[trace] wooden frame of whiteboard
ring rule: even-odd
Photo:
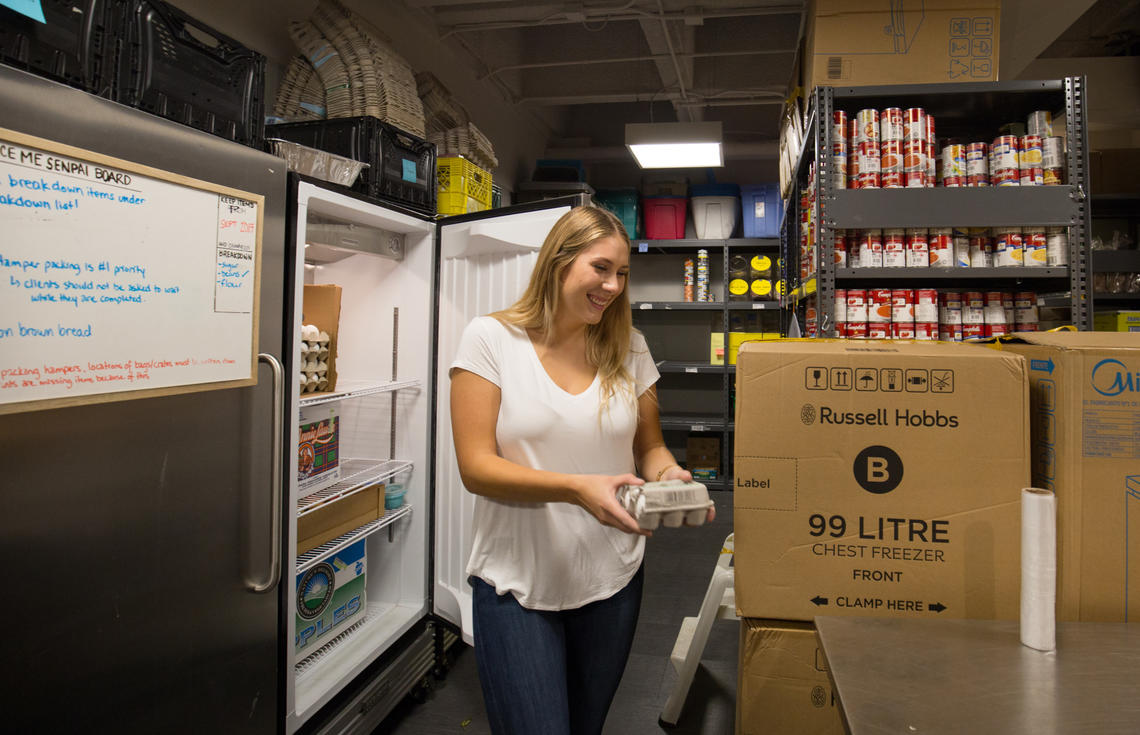
[[[248,378],[104,393],[97,393],[71,397],[58,397],[0,404],[0,415],[100,403],[156,397],[257,385],[257,359],[258,352],[262,238],[264,229],[264,196],[200,180],[137,163],[0,127],[0,140],[126,171],[185,187],[222,195],[227,195],[257,203],[257,228],[255,238],[253,303],[250,314],[251,324],[250,372]]]

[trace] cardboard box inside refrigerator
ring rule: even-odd
[[[298,518],[297,529],[297,555],[303,554],[333,539],[384,516],[385,510],[385,484],[377,484],[365,488],[347,497],[337,499],[319,506]]]
[[[302,325],[312,324],[329,335],[329,353],[326,359],[328,384],[322,391],[330,392],[335,390],[337,382],[336,359],[338,352],[338,333],[341,305],[341,287],[334,284],[313,285],[307,284],[303,287]]]
[[[303,656],[320,648],[323,644],[347,627],[346,623],[361,618],[366,610],[366,540],[362,539],[326,557],[296,576],[295,651]]]
[[[823,652],[811,623],[743,618],[740,630],[736,724],[736,735],[767,735],[771,733],[794,733],[798,735],[842,735],[845,731]]]
[[[1069,332],[1015,334],[1000,344],[1002,350],[1023,355],[1029,365],[1034,485],[1055,490],[1057,499],[1058,615],[1061,620],[1115,622],[1140,620],[1140,397],[1140,339],[1125,333]]]
[[[339,454],[339,419],[335,404],[326,403],[313,406],[301,406],[299,414],[298,441],[298,488],[303,496],[333,484],[341,477]]]
[[[1028,394],[1025,361],[1016,355],[959,343],[804,341],[746,343],[737,361],[734,501],[736,602],[739,616],[808,621],[820,614],[1002,619],[1016,619],[1019,613],[1020,492],[1029,482]]]
[[[801,80],[804,89],[809,91],[816,86],[846,86],[993,81],[998,79],[1000,3],[996,0],[902,0],[895,2],[864,0],[815,0],[808,12]]]

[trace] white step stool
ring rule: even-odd
[[[660,716],[662,724],[675,725],[678,720],[709,635],[714,619],[736,620],[734,586],[734,570],[731,564],[734,551],[734,534],[729,534],[725,540],[698,615],[684,618],[671,655],[671,663],[679,676]]]

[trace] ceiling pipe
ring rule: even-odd
[[[514,102],[545,106],[558,105],[630,103],[667,101],[674,104],[683,101],[678,93],[625,93],[610,93],[523,97],[517,98]],[[692,92],[686,103],[690,105],[703,105],[707,102],[710,106],[726,106],[724,103],[751,104],[782,104],[785,98],[782,86],[779,91],[755,91],[731,96],[723,94],[705,94],[698,91]],[[723,103],[716,105],[710,103]]]
[[[441,40],[456,34],[570,24],[583,23],[580,16],[570,17],[563,13],[557,13],[547,17],[530,21],[509,21],[463,24],[450,27],[439,36]],[[778,15],[802,14],[805,5],[789,5],[702,11],[703,20],[713,19]],[[588,8],[582,8],[588,20],[591,16],[608,21],[630,21],[648,18],[658,18],[659,14],[637,11],[612,15],[597,15]],[[686,21],[685,11],[667,11],[665,15],[666,20]]]
[[[646,61],[661,61],[668,57],[662,54],[600,59],[583,59],[568,61],[535,62],[522,64],[506,65],[498,67],[479,77],[479,82],[495,76],[503,72],[529,69],[577,66],[596,64],[617,63],[628,63]],[[678,54],[682,59],[728,57],[783,54],[796,53],[796,49],[762,49],[738,51],[706,52],[694,52]]]
[[[665,15],[663,0],[658,0],[659,16],[662,33],[663,33],[677,78],[677,84],[680,90],[680,96],[682,101],[687,100],[688,95],[685,86],[685,82],[675,50],[672,41],[671,35]]]

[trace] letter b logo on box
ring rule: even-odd
[[[866,448],[859,453],[853,463],[854,478],[863,489],[873,494],[882,494],[892,491],[899,485],[903,476],[903,467],[901,459],[892,449],[878,444]]]

